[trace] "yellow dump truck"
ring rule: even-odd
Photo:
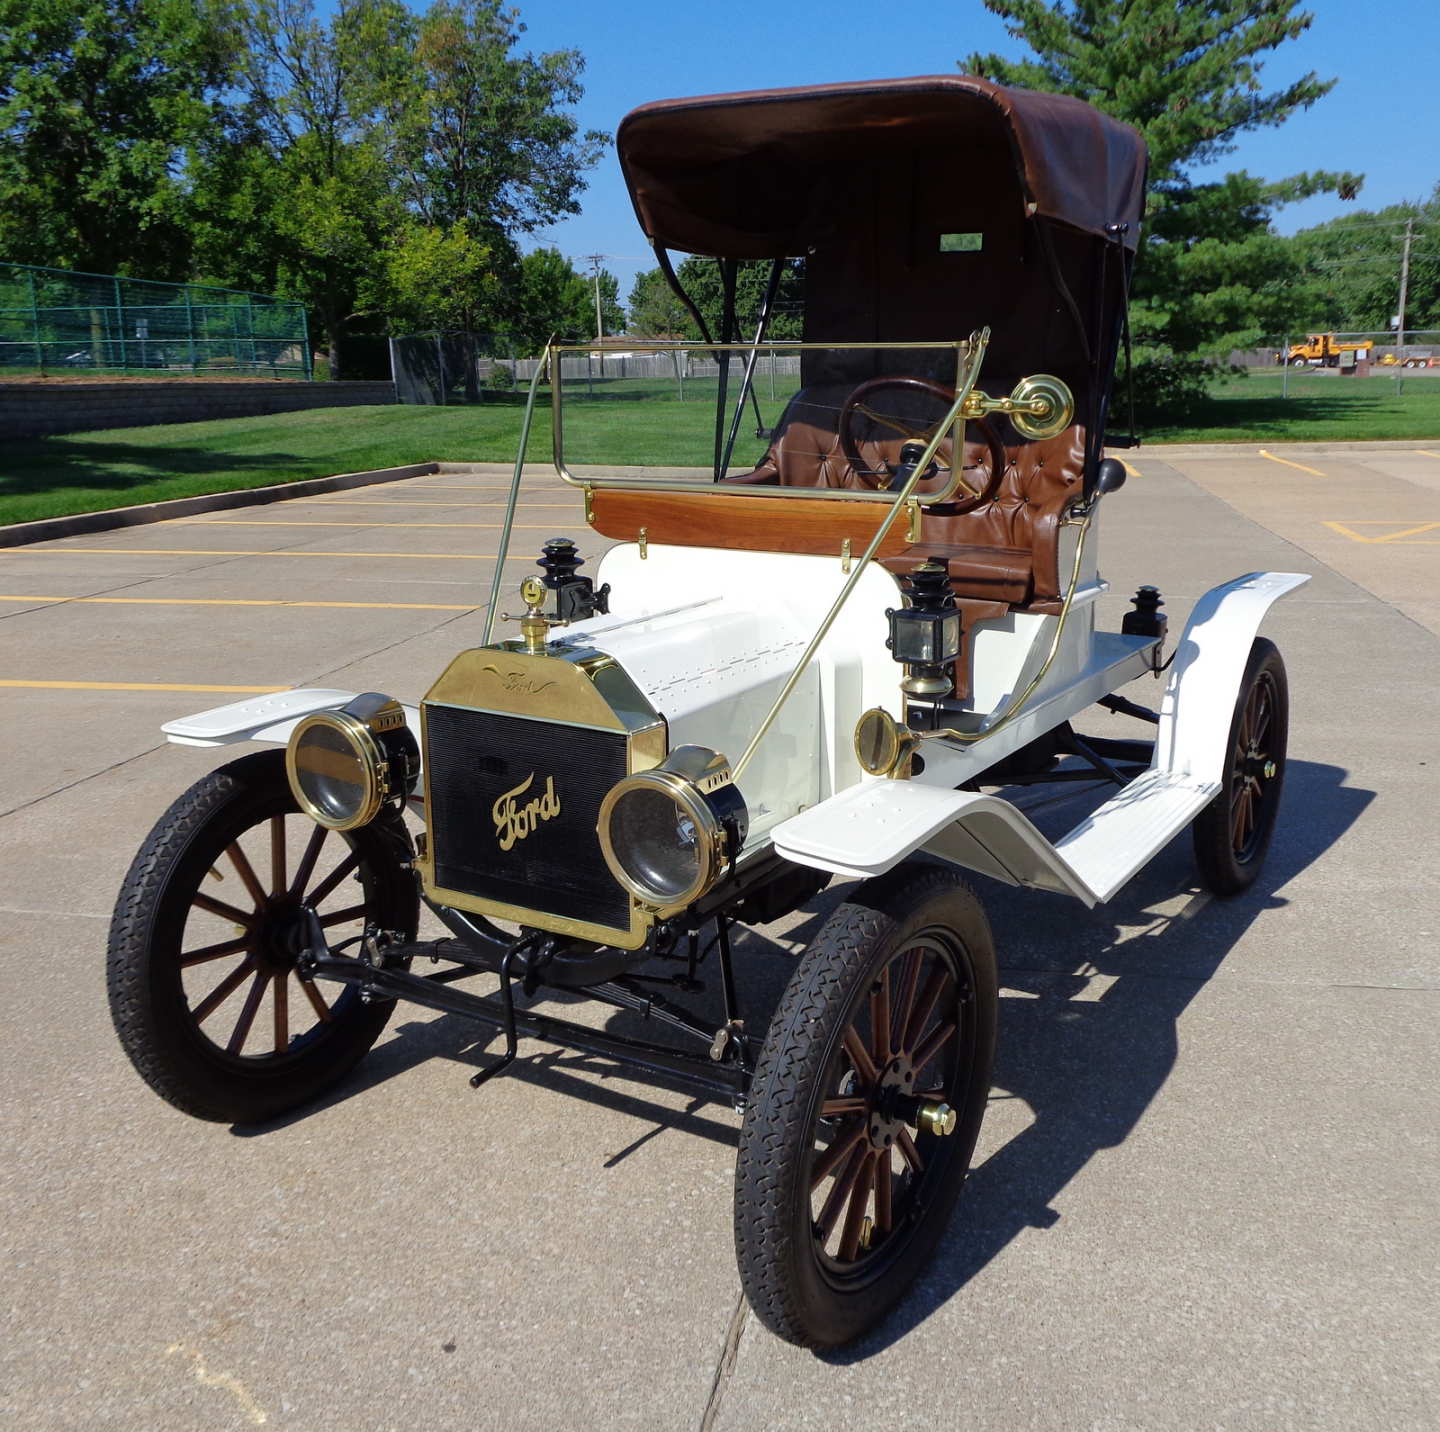
[[[1303,343],[1292,344],[1283,359],[1277,355],[1277,361],[1286,362],[1292,366],[1307,366],[1313,364],[1334,367],[1339,365],[1341,352],[1353,350],[1360,356],[1368,355],[1374,346],[1372,340],[1355,340],[1337,341],[1335,334],[1310,335]]]

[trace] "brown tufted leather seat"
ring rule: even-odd
[[[1058,540],[1063,511],[1081,494],[1085,433],[1078,423],[1052,439],[1036,442],[1023,439],[999,418],[992,418],[1007,456],[1007,469],[994,499],[980,508],[956,515],[924,514],[921,537],[910,554],[884,563],[891,571],[904,572],[931,558],[945,560],[958,598],[1016,606],[1053,603],[1059,599]],[[752,471],[725,479],[733,483],[836,488],[862,485],[839,446],[838,414],[851,385],[819,384],[801,390],[788,404],[767,452]],[[899,460],[900,435],[870,436],[861,433],[858,447],[870,467]],[[965,467],[987,466],[991,459],[985,443],[966,441]],[[940,444],[940,464],[948,467],[951,445]],[[921,490],[932,490],[945,480],[943,476],[923,483]]]

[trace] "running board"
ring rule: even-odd
[[[1191,821],[1218,792],[1219,786],[1152,769],[1143,773],[1053,845],[1016,806],[999,797],[899,781],[869,781],[783,823],[773,834],[777,851],[798,863],[858,879],[882,874],[919,849],[1006,883],[1071,895],[1090,907],[1105,901]]]

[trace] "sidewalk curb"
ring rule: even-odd
[[[1137,448],[1108,450],[1112,456],[1127,452],[1140,461],[1148,454],[1183,456],[1253,456],[1262,447],[1279,452],[1322,453],[1338,450],[1342,453],[1412,451],[1428,446],[1440,446],[1440,438],[1384,440],[1292,440],[1249,439],[1232,442],[1142,442]]]
[[[350,473],[257,488],[200,495],[97,512],[75,514],[0,527],[0,549],[151,523],[219,510],[264,504],[434,474],[441,470],[441,464],[430,461],[398,467]]]

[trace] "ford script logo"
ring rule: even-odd
[[[507,851],[534,831],[540,822],[552,819],[560,814],[561,806],[554,789],[553,777],[547,777],[544,793],[523,802],[521,798],[529,791],[535,779],[533,771],[524,781],[499,797],[491,808],[500,850]]]

